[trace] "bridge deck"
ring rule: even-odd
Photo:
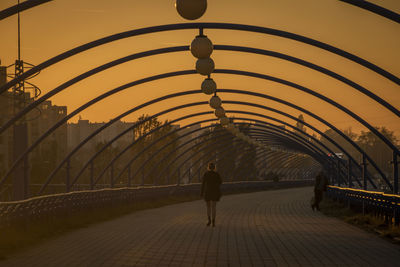
[[[311,210],[309,206],[311,188],[292,189],[225,196],[217,206],[217,224],[216,228],[205,227],[205,206],[202,201],[188,202],[140,212],[69,233],[1,262],[0,266],[137,266],[143,265],[152,266],[282,266],[322,266],[326,265],[359,266],[400,266],[400,247],[358,229],[336,219],[327,217]]]

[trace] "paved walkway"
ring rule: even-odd
[[[400,246],[393,245],[386,241],[333,218],[326,217],[317,212],[313,212],[309,207],[311,188],[298,188],[227,196],[223,197],[217,208],[217,226],[213,228],[205,227],[205,204],[201,201],[188,202],[139,212],[113,220],[69,233],[0,263],[0,266],[172,266],[346,266],[400,266]]]

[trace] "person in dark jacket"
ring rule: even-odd
[[[315,183],[314,186],[314,200],[311,206],[314,211],[315,207],[319,212],[320,208],[319,205],[323,198],[323,192],[325,192],[329,183],[327,178],[323,171],[321,171],[316,177]]]
[[[219,174],[215,170],[215,163],[208,163],[208,171],[204,175],[202,181],[201,192],[201,196],[206,200],[208,221],[207,226],[210,226],[211,222],[213,227],[215,227],[216,209],[216,202],[220,200],[221,194],[220,187],[222,180]]]

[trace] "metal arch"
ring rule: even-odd
[[[41,193],[50,181],[51,177],[55,176],[54,175],[62,166],[77,150],[77,149],[74,149],[74,150],[70,152],[70,154],[65,157],[65,158],[49,176],[46,182],[40,191]],[[99,132],[107,127],[118,119],[122,118],[124,116],[117,116],[119,117],[115,118],[109,122],[105,125],[94,132],[79,144],[77,147],[78,148],[82,146],[94,136]],[[177,108],[183,107],[187,107],[189,105],[178,106]],[[127,132],[135,126],[133,126],[129,128],[125,131]],[[281,122],[283,123],[291,127],[293,127],[287,123]],[[180,95],[185,94],[187,93],[178,93],[179,96]],[[329,137],[325,136],[328,140],[332,140]],[[175,109],[175,108],[167,110],[167,112]],[[176,96],[177,94],[173,94],[169,96]],[[161,114],[158,114],[151,116],[154,117]],[[318,132],[322,135],[325,135],[321,132]],[[84,166],[87,167],[89,163],[88,163]],[[164,100],[164,97],[159,98]],[[123,113],[126,115],[127,113],[130,114],[127,112]],[[204,105],[207,102],[203,102]],[[294,120],[298,120],[296,117]],[[75,181],[71,183],[73,185]],[[191,92],[195,92],[197,91],[193,91]],[[141,122],[144,123],[145,121]],[[272,120],[274,120],[273,117]]]
[[[120,177],[125,170],[126,170],[128,166],[132,164],[134,160],[135,160],[150,147],[163,138],[158,139],[160,140],[155,140],[154,142],[150,144],[131,159],[121,171],[118,177]],[[174,142],[176,140],[174,140],[160,148],[154,153],[153,152],[152,158],[150,158],[142,164],[140,168],[136,171],[134,175],[136,175],[153,157],[159,153],[165,148]],[[204,127],[200,129],[194,130],[191,133],[202,130],[202,129],[211,127],[213,126],[207,126],[209,127]],[[325,155],[322,150],[315,146],[316,150],[318,148],[322,155]],[[277,127],[274,125],[269,123],[263,122],[266,124],[271,125]],[[312,138],[313,137],[307,134],[308,133],[302,132],[306,135],[307,135]],[[193,138],[189,140],[191,141],[195,140],[198,138]],[[178,139],[179,139],[185,136],[183,135],[178,137]],[[107,169],[109,167],[111,163],[106,166]],[[290,136],[295,133],[290,133],[289,136]],[[212,121],[218,120],[216,119],[212,119]],[[235,118],[238,119],[244,119],[242,118]],[[327,150],[332,153],[329,149]],[[133,145],[132,143],[129,147]]]
[[[232,137],[231,133],[222,131],[223,130],[218,130],[215,132],[219,133],[221,132],[222,134],[215,136],[209,138],[193,145],[179,154],[179,155],[172,159],[162,170],[163,171],[158,173],[164,173],[164,171],[169,170],[172,165],[176,162],[178,158],[182,157],[188,150],[188,149],[192,149],[205,143],[211,141],[213,145],[214,145],[214,149],[218,149],[219,147],[223,147],[229,143]],[[154,173],[155,168],[154,168],[146,175],[147,176],[142,178],[142,184],[143,184],[147,177]],[[218,142],[212,142],[213,138],[223,138],[222,141]],[[168,176],[167,181],[169,181],[172,175],[171,172]],[[161,161],[160,160],[156,166],[157,166],[157,168]],[[217,143],[218,146],[215,146],[215,143]],[[212,145],[208,145],[207,148],[208,148]],[[187,160],[183,161],[186,162]],[[178,168],[175,169],[179,169],[179,166]],[[227,137],[225,138],[222,137]],[[166,158],[165,156],[164,159]],[[174,171],[173,174],[175,173]]]
[[[105,172],[114,162],[134,145],[145,137],[168,125],[170,125],[179,121],[194,117],[195,116],[199,116],[203,115],[212,114],[212,111],[206,111],[208,112],[203,112],[192,114],[186,115],[170,121],[167,123],[159,126],[142,136],[132,142],[116,155],[103,171],[98,175],[99,177],[95,181],[99,180]],[[151,116],[142,122],[137,125],[133,125],[129,127],[113,138],[109,141],[98,151],[89,159],[87,161],[81,169],[76,175],[73,179],[72,185],[78,180],[80,176],[93,160],[109,146],[114,142],[127,133],[139,125],[153,118],[160,116],[156,114]],[[183,128],[180,128],[169,133],[157,139],[158,140],[162,138],[170,135]],[[198,102],[191,106],[206,104],[206,102]],[[205,120],[202,122],[207,122],[212,120]],[[196,121],[192,126],[198,124]]]
[[[216,141],[211,143],[206,146],[201,148],[200,151],[202,151],[206,150],[206,152],[222,148],[222,149],[226,147],[231,148],[231,146],[229,146],[231,139],[230,140],[231,134],[225,134],[218,137],[227,136],[229,137],[229,139],[225,138],[226,142],[221,142],[221,140]],[[183,166],[185,165],[187,161],[191,160],[192,157],[188,158],[182,162],[181,162],[179,166],[175,168],[175,172],[174,170],[170,175],[169,173],[169,177],[173,177],[178,170]],[[186,151],[181,153],[178,157],[174,158],[163,170],[165,170],[169,169],[172,164],[176,162],[177,158],[182,156],[182,155],[186,153]],[[205,141],[198,144],[193,145],[191,148],[204,143],[208,141],[213,139],[213,137],[209,138],[211,139],[205,140]],[[178,184],[180,184],[180,180],[178,180]],[[150,174],[149,174],[145,177],[147,178]]]
[[[307,168],[301,168],[302,172],[309,171],[307,170],[313,169],[316,167],[314,166],[319,166],[321,165],[317,162],[315,161]],[[288,177],[292,176],[295,171],[296,170],[286,170],[282,169],[283,175],[287,176],[286,177],[290,176]],[[300,168],[298,166],[302,164],[302,161],[296,159],[294,167],[300,170]],[[238,173],[241,174],[245,170],[241,170],[243,171]],[[259,163],[258,166],[262,164],[263,163]],[[292,164],[291,161],[290,164]],[[263,159],[262,157],[261,159]],[[259,166],[258,168],[260,168]],[[279,174],[281,174],[280,172]],[[309,176],[308,174],[307,176]],[[294,178],[293,180],[295,180]]]
[[[349,4],[363,9],[384,17],[395,22],[400,23],[400,15],[391,10],[385,8],[367,1],[365,0],[338,0]]]
[[[166,53],[186,51],[189,50],[189,46],[177,46],[175,47],[161,48],[129,55],[109,62],[79,75],[74,78],[67,81],[50,91],[34,102],[28,105],[11,119],[4,124],[0,126],[0,134],[25,114],[37,106],[44,101],[57,94],[70,86],[95,74],[120,64],[133,60],[149,56],[157,55]],[[350,86],[369,97],[400,117],[400,113],[397,109],[381,98],[360,85],[340,75],[320,66],[295,57],[272,51],[247,47],[223,45],[215,45],[213,49],[220,50],[235,51],[259,54],[274,57],[292,62],[320,72],[344,83]]]
[[[89,136],[84,140],[70,153],[68,157],[73,154],[76,150],[99,132],[121,118],[141,108],[154,103],[170,98],[197,92],[200,91],[187,91],[158,98],[145,103],[130,110],[122,114],[111,120],[107,124],[100,128]],[[5,180],[13,170],[21,159],[43,140],[44,138],[61,125],[68,119],[68,115],[67,117],[57,123],[50,129],[45,133],[33,144],[28,148],[25,152],[14,164],[9,171],[3,178],[0,182],[0,187],[4,182]],[[347,140],[355,146],[358,147],[360,152],[365,154],[354,142],[341,132],[335,127],[316,115],[313,114],[312,116],[337,132],[341,135]],[[120,88],[126,88],[133,84],[137,83],[137,81],[121,86],[105,94],[109,95],[112,91],[119,90],[123,90]],[[104,94],[89,102],[97,101],[97,99],[106,97]],[[240,90],[236,91],[246,94],[250,94],[251,93],[246,91]],[[290,103],[290,106],[295,106],[295,109],[304,110],[299,107],[295,105]],[[289,105],[289,103],[280,99],[279,102]],[[372,160],[366,155],[368,159],[372,164],[376,166]],[[270,99],[273,97],[267,97],[266,98],[264,94],[264,98]],[[180,74],[174,73],[173,76],[179,75]],[[66,162],[65,160],[61,163],[63,164]],[[275,102],[277,98],[273,98]],[[312,114],[307,111],[304,112]],[[193,72],[192,70],[188,72]],[[87,106],[88,104],[83,105]],[[376,169],[379,171],[379,168]],[[383,174],[384,180],[385,178]]]
[[[38,139],[39,142],[34,143],[35,147],[40,141],[44,139],[43,136],[45,137],[53,131],[60,126],[70,118],[86,108],[91,105],[117,92],[138,84],[151,81],[158,79],[175,76],[195,73],[195,71],[183,71],[179,72],[174,72],[166,74],[158,75],[139,80],[124,85],[116,88],[88,102],[68,115],[62,120],[61,120],[50,129]],[[370,128],[373,132],[377,132],[376,129],[371,126],[367,123],[368,127],[363,123],[361,122],[365,127]],[[285,84],[290,86],[295,85],[298,87],[310,91],[312,90],[288,82],[290,84]],[[264,78],[268,79],[270,76],[263,75],[258,78]],[[241,72],[240,75],[249,75],[249,72]],[[345,139],[351,143],[349,140],[346,135]],[[391,144],[385,137],[383,137],[387,142]],[[229,70],[223,70],[225,74]],[[383,136],[379,133],[378,131],[378,136]],[[371,160],[368,156],[368,160],[371,161]],[[381,176],[384,173],[380,172]],[[255,75],[257,73],[252,73]],[[354,142],[353,146],[356,144]],[[337,105],[340,105],[335,102]],[[362,154],[363,153],[358,149]]]
[[[271,76],[263,74],[256,73],[244,71],[217,69],[212,73],[223,73],[241,75],[249,77],[253,77],[272,81],[283,84],[302,91],[312,95],[334,106],[352,117],[372,132],[384,142],[388,146],[394,151],[400,155],[400,152],[397,147],[371,125],[360,117],[345,107],[327,97],[324,96],[312,90],[292,82]]]
[[[212,161],[212,156],[210,156],[205,153],[204,155],[191,164],[189,168],[181,175],[181,177],[185,177],[190,169],[197,164],[201,162],[202,162],[194,173],[200,173],[200,169],[204,168],[204,166],[206,166],[208,162]],[[232,150],[236,149],[236,147],[230,146],[226,146],[222,149],[221,153],[224,154],[230,153]],[[273,151],[268,151],[262,150],[264,151],[259,151],[264,154],[267,153],[267,156],[275,152]],[[247,147],[245,146],[247,145],[243,142],[245,141],[240,140],[241,143],[240,144],[239,148]],[[201,183],[200,179],[201,179],[199,174],[198,181],[199,182]],[[191,177],[189,177],[189,184],[192,180]],[[231,179],[229,179],[233,182],[235,180]],[[205,160],[203,159],[207,158],[207,160]],[[229,175],[232,176],[233,178],[233,175]]]
[[[338,144],[332,139],[324,133],[320,131],[316,128],[306,122],[303,122],[304,124],[305,125],[325,138],[327,138],[328,141],[333,144],[338,148],[345,153],[348,158],[359,168],[357,169],[361,169],[361,167],[347,151]],[[271,111],[272,111],[297,121],[297,118],[290,115],[284,112],[268,107],[257,104],[249,103],[245,104]],[[273,120],[292,128],[293,129],[297,128],[285,122],[272,117],[262,115],[262,117],[268,119]],[[302,133],[305,134],[329,151],[329,152],[334,154],[331,150],[324,145],[318,140],[304,132]],[[253,115],[257,116],[257,113],[239,111],[235,111],[235,113],[240,113],[249,115]],[[241,102],[239,101],[224,101],[224,103],[235,104],[241,104]],[[372,180],[368,176],[369,181],[375,186]]]
[[[182,129],[184,129],[193,125],[195,124],[190,124],[188,125],[183,127],[179,129],[173,131],[167,135],[163,136],[156,140],[155,140],[150,144],[144,148],[136,155],[131,159],[121,171],[117,178],[118,179],[127,168],[143,153],[149,148],[162,139],[169,135],[177,132]],[[172,143],[173,142],[170,142],[157,150],[153,155],[153,156],[157,154],[166,147]],[[241,112],[237,111],[227,110],[226,112],[246,114],[246,113],[255,115],[256,113],[245,112]],[[273,120],[276,120],[285,124],[294,129],[295,127],[285,122],[283,122],[274,118],[271,118]],[[312,140],[316,139],[312,136],[300,130],[302,133],[310,137]],[[124,151],[128,150],[130,147],[134,145],[134,143],[132,143],[125,148]],[[334,153],[331,151],[325,145],[325,149],[331,153]],[[120,151],[122,152],[114,158],[116,158],[120,156],[121,153],[122,156],[123,151]],[[151,133],[149,133],[142,136],[144,137]],[[319,140],[314,140],[318,143],[319,143]],[[263,118],[270,118],[270,117],[267,116]],[[213,119],[209,121],[213,121],[217,119]],[[182,138],[184,135],[179,137],[177,138]],[[142,164],[143,165],[147,163],[147,161]],[[324,146],[321,142],[320,145]],[[153,130],[158,130],[158,128],[157,128]],[[106,168],[110,166],[110,164],[109,164]],[[263,116],[261,115],[259,114],[259,116]],[[197,130],[198,131],[201,129]]]
[[[74,48],[43,62],[14,79],[8,83],[0,87],[0,94],[15,85],[16,83],[25,79],[39,71],[67,58],[92,48],[111,42],[130,37],[146,34],[173,30],[194,29],[221,29],[245,31],[273,35],[297,41],[317,47],[353,61],[383,76],[397,84],[400,85],[400,79],[394,75],[372,63],[355,55],[330,45],[304,36],[280,30],[269,28],[249,25],[226,23],[182,23],[178,24],[161,25],[127,31],[101,38]]]
[[[372,99],[379,104],[380,104],[393,113],[398,117],[400,117],[400,111],[386,101],[367,89],[355,82],[350,80],[343,76],[330,70],[316,64],[285,54],[273,51],[255,48],[249,47],[236,46],[226,45],[214,45],[214,50],[221,50],[241,52],[251,53],[259,55],[264,55],[274,57],[294,63],[322,73],[332,78],[342,82],[347,85],[353,88]],[[308,92],[312,92],[310,89]]]
[[[388,180],[387,180],[386,176],[380,169],[372,159],[352,140],[342,132],[334,126],[325,120],[318,116],[292,103],[277,98],[262,94],[251,92],[248,94],[255,95],[259,95],[264,98],[268,99],[287,105],[303,112],[323,123],[336,132],[356,148],[359,152],[363,154],[378,172],[392,190],[392,186]],[[232,92],[236,93],[242,90],[223,89],[219,89],[220,92]],[[303,124],[311,128],[315,128],[310,125],[303,122]],[[226,103],[233,103],[237,101],[222,101]],[[253,106],[257,106],[261,108],[266,108],[263,106],[254,104]],[[284,114],[280,111],[276,110],[277,113]],[[320,130],[316,131],[321,134]],[[273,109],[268,109],[271,110]]]
[[[312,165],[310,167],[313,166],[317,166],[315,165],[321,166],[321,164],[317,161],[314,160]],[[201,167],[205,167],[204,166],[204,163],[202,166],[198,168],[197,172],[198,171],[199,171]],[[260,163],[256,163],[256,164],[261,165],[262,163],[261,161]],[[273,162],[277,161],[277,159],[273,159]],[[264,159],[262,160],[266,159],[266,157],[261,159]],[[268,156],[269,156],[269,154],[265,155]],[[259,156],[261,155],[256,155]],[[264,150],[263,152],[265,152]],[[259,160],[258,158],[257,160]],[[311,168],[307,168],[309,169]],[[233,169],[232,171],[234,171]]]
[[[303,165],[304,158],[302,158],[297,155],[291,155],[288,157],[283,159],[284,160],[282,163],[283,166],[287,164],[292,166],[289,167],[291,168],[298,168],[302,163]],[[282,168],[281,169],[282,174],[288,175],[292,175],[293,171],[294,170]],[[256,166],[261,165],[263,162],[259,163],[255,163]],[[261,155],[257,155],[258,158]],[[280,157],[281,160],[283,157]]]
[[[319,161],[317,157],[313,156],[311,157],[315,159],[318,161]],[[326,165],[321,161],[320,160],[320,164],[324,166]],[[356,182],[357,181],[360,186],[361,186],[361,184],[357,178]],[[341,170],[340,175],[341,175],[338,179],[342,177],[342,172]],[[374,183],[370,180],[370,181],[373,185],[375,187]],[[263,136],[261,135],[256,135],[259,136]],[[254,133],[253,136],[255,136]],[[331,162],[330,160],[329,164]]]
[[[133,162],[135,160],[150,147],[160,140],[155,140],[154,142],[150,144],[131,159],[125,166],[117,177],[117,180],[122,174]],[[331,153],[333,153],[330,149],[325,146],[312,136],[306,133],[307,132],[299,131],[301,132],[305,135],[309,137],[324,147]],[[174,142],[175,141],[172,141],[160,148],[154,153],[152,158],[160,152],[165,148]],[[134,174],[135,175],[143,168],[145,164],[151,160],[151,158],[150,158],[142,164]],[[313,147],[318,150],[324,155],[323,151],[318,148],[318,147],[311,143]],[[266,125],[277,126],[270,123],[259,121],[259,123],[268,124]],[[277,129],[282,131],[281,133],[288,135],[289,133],[283,131],[279,128]],[[192,141],[198,138],[193,138],[189,140]],[[259,117],[263,117],[263,115],[259,114],[258,115]],[[192,132],[200,131],[202,129],[199,129]],[[109,167],[111,163],[106,166],[107,169]],[[226,111],[234,113],[236,111]],[[247,114],[245,112],[239,112],[243,114]],[[257,113],[248,113],[254,115]],[[290,133],[290,136],[291,134],[295,135],[295,133]],[[179,139],[183,136],[181,136],[177,138]],[[238,119],[244,119],[242,118],[235,118]],[[132,143],[129,147],[133,145]],[[296,127],[291,126],[294,128]]]
[[[79,108],[61,120],[39,138],[29,149],[31,150],[37,145],[48,135],[57,128],[65,122],[79,111],[83,110]],[[98,133],[116,121],[120,119],[131,112],[127,112],[115,118],[102,127],[100,128],[89,136],[78,145],[78,147],[83,146],[84,144]],[[66,161],[65,159],[52,173],[51,173],[49,177],[52,177],[61,167]],[[70,158],[76,151],[76,149],[70,152],[70,154],[65,158]],[[163,98],[159,98],[160,100],[159,101],[163,100]],[[133,127],[128,128],[132,130]],[[46,181],[45,186],[47,183]]]
[[[165,171],[163,170],[169,169],[169,168],[173,163],[177,161],[177,159],[181,157],[189,151],[195,147],[206,142],[210,140],[211,139],[208,139],[202,142],[198,143],[197,143],[192,146],[188,148],[184,151],[182,152],[176,157],[165,167],[163,169],[161,172],[162,173]],[[153,170],[146,176],[146,178],[151,174],[153,173],[155,169],[157,169],[157,168],[161,161],[162,162],[171,155],[169,154],[165,156],[164,156],[162,160],[161,159],[157,165],[156,163],[156,168],[151,169]],[[182,163],[179,165],[181,166],[188,160],[192,158],[190,157],[187,159]],[[176,173],[176,170],[180,168],[179,166],[175,171]],[[231,137],[231,134],[228,135]],[[277,130],[279,129],[275,129],[273,130]],[[192,140],[188,141],[191,142]],[[281,131],[283,131],[282,128]],[[247,119],[246,117],[245,119]],[[255,119],[254,121],[256,121]],[[270,134],[272,134],[271,132]]]
[[[194,166],[201,161],[203,162],[203,164],[199,166],[199,168],[193,173],[198,173],[203,166],[208,163],[204,163],[204,159],[207,155],[208,156],[206,152],[202,157],[198,159],[194,162],[191,165],[188,169],[182,176],[183,177],[187,174],[188,170]],[[226,152],[230,152],[231,150],[235,149],[235,147],[229,146],[224,149],[223,149],[222,153]],[[262,150],[264,151],[256,151],[257,154],[258,152],[265,153],[269,153],[268,155],[275,153],[278,153],[274,151],[268,151]],[[240,142],[241,147],[246,146],[242,140],[240,140],[241,144]],[[207,162],[211,160],[211,157],[208,157],[206,161]],[[314,160],[316,162],[314,163],[320,164],[319,162]],[[233,177],[230,181],[234,181]],[[199,177],[199,183],[200,181],[200,175]],[[211,147],[214,143],[210,145]],[[180,165],[185,165],[184,163]],[[176,168],[179,169],[180,167]],[[189,183],[191,180],[190,178]],[[281,154],[280,156],[282,156]]]
[[[321,164],[316,161],[314,161],[312,165],[307,168],[307,170],[314,169],[315,167],[313,166],[321,166],[319,165]],[[206,163],[202,163],[204,164],[201,164],[195,172],[200,172],[200,169],[205,167]],[[232,174],[228,176],[232,176],[233,178],[233,172],[236,170],[232,170],[231,172]],[[199,183],[200,181],[200,176],[199,178]],[[233,181],[233,179],[230,180]],[[186,171],[185,174],[187,173]],[[242,171],[244,171],[243,169]],[[193,164],[192,165],[193,167]]]
[[[165,166],[161,172],[162,173],[170,167],[173,163],[177,161],[177,159],[181,157],[189,151],[195,147],[200,145],[213,139],[213,137],[210,137],[210,139],[205,140],[199,143],[197,143],[188,148],[184,151],[182,152],[171,161],[169,163],[166,167]],[[151,175],[154,171],[154,170],[158,168],[158,165],[166,159],[168,158],[171,153],[169,153],[169,154],[163,157],[163,159],[158,161],[158,164],[156,164],[156,168],[153,168],[151,172],[148,174],[147,174],[146,178]],[[191,157],[190,157],[184,161],[180,166],[182,166],[187,160],[191,159]],[[228,136],[230,137],[232,136],[229,132]],[[191,140],[187,142],[189,143],[193,140]],[[216,142],[212,142],[213,145]],[[176,170],[180,168],[179,166]],[[220,135],[223,136],[227,136],[225,135]]]
[[[341,169],[339,169],[339,175],[338,173],[337,179],[339,179],[343,181],[345,183],[346,183],[348,182],[344,179],[343,178],[346,174],[346,172]],[[327,167],[325,163],[324,165],[324,162],[320,161],[318,162],[326,168]],[[361,186],[362,186],[360,181],[358,180],[360,179],[356,179],[357,183]],[[376,188],[374,183],[369,180],[373,185]],[[331,162],[333,161],[326,162],[329,164],[333,163]],[[315,160],[317,158],[313,157],[311,157]]]
[[[48,2],[52,1],[54,0],[28,0],[24,2],[23,2],[0,11],[0,20],[2,20],[13,15],[26,10],[37,6]]]

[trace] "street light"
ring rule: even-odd
[[[177,10],[178,13],[184,18],[188,20],[194,20],[200,18],[205,12],[207,8],[207,0],[176,0],[175,6]]]
[[[202,83],[201,85],[201,89],[203,93],[207,95],[211,95],[211,94],[215,93],[217,85],[216,85],[215,81],[211,78],[206,78]]]
[[[219,107],[215,109],[215,113],[214,111],[216,117],[222,119],[220,118],[225,117],[225,110],[221,107]],[[229,121],[228,122],[229,124]]]
[[[196,70],[199,74],[207,76],[211,74],[214,71],[215,67],[214,61],[210,58],[201,58],[196,61]]]
[[[213,51],[213,45],[210,39],[203,35],[200,35],[195,37],[190,46],[190,50],[193,56],[197,58],[209,58]]]
[[[209,105],[214,109],[216,109],[220,107],[222,103],[221,99],[217,96],[212,96],[209,101]]]

